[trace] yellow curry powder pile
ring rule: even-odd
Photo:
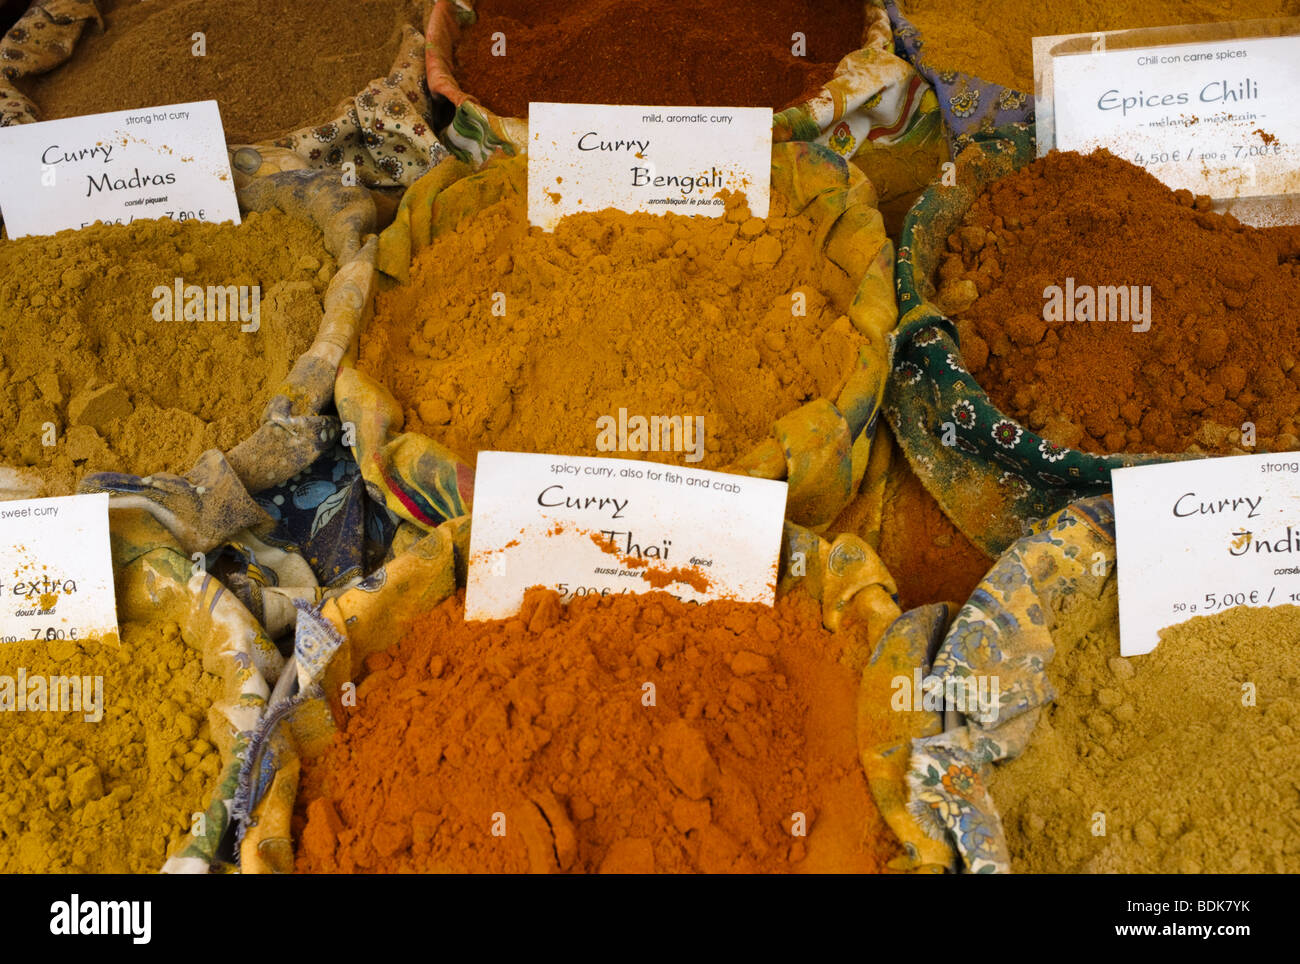
[[[983,80],[1031,93],[1034,89],[1032,42],[1034,37],[1163,26],[1174,26],[1300,15],[1300,0],[1086,0],[1053,0],[1048,4],[1035,0],[900,0],[901,13],[918,29],[924,42],[923,55],[933,68],[968,72]]]
[[[857,676],[867,649],[851,633],[831,634],[821,627],[820,605],[802,593],[779,599],[775,607],[725,602],[690,607],[662,593],[579,598],[566,607],[553,592],[533,590],[513,620],[465,622],[462,601],[454,597],[420,619],[401,642],[369,658],[352,707],[328,751],[305,767],[296,825],[300,872],[467,871],[504,872],[877,872],[901,852],[873,805],[859,759],[856,735]]]
[[[120,644],[95,641],[18,642],[0,645],[0,873],[151,873],[160,870],[167,856],[191,830],[193,814],[205,811],[222,764],[209,732],[207,711],[222,691],[219,679],[203,672],[199,654],[185,644],[175,623],[123,624]],[[95,700],[83,695],[82,713],[55,707],[51,680],[102,677],[102,719],[84,709]]]
[[[103,225],[0,242],[0,465],[33,469],[45,482],[45,495],[69,494],[83,474],[100,471],[184,473],[205,449],[232,447],[256,429],[263,409],[299,354],[311,345],[322,316],[322,295],[335,267],[316,227],[274,211],[248,214],[241,225],[146,220],[127,225]],[[242,304],[252,310],[256,288],[257,326],[241,321],[232,298],[226,320],[183,320],[188,294],[174,307],[173,320],[155,320],[155,306],[166,305],[155,289],[174,289],[177,279],[202,289],[205,314],[209,286],[245,288]]]
[[[1057,653],[1048,670],[1059,696],[1044,712],[1022,757],[997,767],[990,788],[1002,817],[1015,871],[1039,873],[1099,872],[1104,873],[1300,873],[1300,815],[1296,763],[1300,758],[1300,607],[1242,608],[1193,619],[1163,631],[1158,647],[1148,655],[1120,658],[1113,597],[1108,618],[1072,639],[1057,637]]]
[[[718,468],[731,463],[769,435],[773,421],[816,397],[835,399],[853,368],[861,338],[844,315],[816,288],[822,261],[811,222],[791,214],[775,192],[768,220],[750,217],[742,198],[730,198],[724,218],[603,212],[567,217],[552,234],[529,226],[522,188],[467,219],[416,256],[409,283],[377,296],[375,318],[363,335],[359,367],[388,387],[405,411],[407,428],[427,434],[472,463],[481,449],[580,455],[617,455],[597,447],[599,418],[676,416],[692,427],[703,417],[703,451],[645,452],[650,459]]]

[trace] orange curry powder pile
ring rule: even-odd
[[[452,598],[419,619],[402,641],[367,660],[353,707],[328,750],[305,766],[295,830],[300,841],[296,869],[308,872],[480,871],[487,872],[878,872],[901,851],[870,800],[855,734],[857,676],[848,663],[865,658],[854,634],[824,631],[818,604],[802,592],[781,598],[775,607],[725,602],[689,606],[664,593],[581,598],[564,607],[553,592],[533,590],[514,619],[466,623],[462,598]]]

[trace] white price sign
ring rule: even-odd
[[[0,128],[0,209],[10,236],[46,235],[99,222],[120,223],[159,218],[240,223],[239,211],[217,101],[191,103],[84,116]]]
[[[29,640],[57,641],[116,635],[117,625],[108,519],[109,496],[103,493],[56,498],[0,502],[0,644]]]
[[[632,460],[493,452],[480,452],[475,473],[466,619],[506,618],[516,613],[527,589],[538,585],[556,590],[565,601],[580,596],[665,591],[689,602],[723,598],[771,605],[774,601],[787,491],[784,482]]]
[[[528,205],[530,223],[549,231],[566,215],[612,208],[627,212],[722,216],[726,204],[718,195],[722,190],[745,193],[752,216],[766,218],[769,209],[772,110],[755,108],[687,108],[535,103],[529,106]]]
[[[1034,38],[1040,156],[1051,149],[1089,152],[1100,147],[1145,168],[1170,187],[1222,199],[1288,195],[1300,192],[1300,115],[1293,104],[1300,85],[1300,36],[1248,36],[1150,44],[1124,33]],[[1206,33],[1196,27],[1141,32],[1140,37],[1188,37]]]
[[[1191,460],[1119,469],[1112,472],[1116,525],[1121,655],[1143,655],[1156,647],[1160,630],[1200,615],[1210,615],[1237,606],[1300,605],[1300,453],[1283,453]]]

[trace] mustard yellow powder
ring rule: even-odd
[[[229,449],[255,430],[266,404],[298,355],[310,345],[322,317],[322,294],[335,268],[314,225],[274,211],[248,214],[241,225],[148,220],[126,225],[94,225],[51,235],[0,241],[0,465],[27,470],[44,482],[44,495],[70,494],[83,474],[100,471],[184,473],[207,448]],[[257,331],[242,331],[240,319],[156,321],[157,287],[173,288],[177,277],[190,287],[235,286],[259,290]]]
[[[1130,0],[933,0],[903,0],[900,4],[904,17],[917,27],[925,43],[922,56],[934,68],[968,72],[981,79],[1031,93],[1034,89],[1032,42],[1033,37],[1163,26],[1175,26],[1300,15],[1300,0],[1156,0],[1138,3]]]
[[[221,769],[220,755],[212,741],[206,714],[223,689],[217,678],[203,671],[201,654],[186,644],[176,623],[124,624],[120,644],[83,641],[0,643],[0,873],[146,873],[160,870],[167,856],[193,827],[193,815],[205,810]],[[97,722],[87,721],[87,713],[32,709],[33,678],[68,677],[102,677],[103,717]],[[18,711],[17,688],[20,669],[25,670],[28,709]]]
[[[996,766],[990,788],[1002,817],[1016,873],[1300,873],[1300,786],[1295,765],[1300,758],[1300,607],[1240,608],[1191,620],[1163,631],[1157,650],[1142,656],[1120,658],[1113,592],[1099,622],[1079,634],[1054,633],[1058,651],[1048,670],[1059,696],[1042,714],[1027,750],[1016,760]]]
[[[567,217],[552,234],[528,226],[523,158],[502,163],[496,173],[510,182],[502,198],[442,235],[416,257],[408,283],[378,296],[375,317],[363,335],[359,368],[389,387],[405,411],[407,428],[426,433],[472,463],[481,449],[584,455],[621,455],[683,464],[685,452],[618,452],[600,448],[599,420],[641,417],[703,418],[705,445],[699,468],[725,467],[770,435],[775,420],[818,396],[835,399],[856,364],[861,339],[846,315],[819,290],[823,262],[810,220],[790,213],[783,198],[774,193],[769,219],[751,218],[741,198],[731,198],[724,218],[601,212]]]

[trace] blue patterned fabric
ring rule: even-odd
[[[894,31],[896,52],[915,66],[919,74],[934,87],[945,120],[950,149],[954,156],[967,146],[975,134],[1014,123],[1032,124],[1034,120],[1034,101],[1032,93],[1020,91],[982,80],[968,73],[934,67],[926,57],[924,36],[902,14],[894,0],[883,0]]]

